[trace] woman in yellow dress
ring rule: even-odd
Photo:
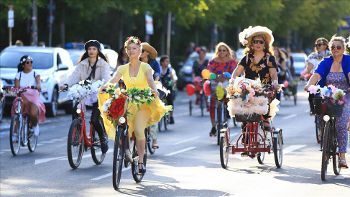
[[[140,173],[145,173],[145,166],[143,166],[142,159],[144,155],[145,149],[145,136],[144,132],[145,128],[156,123],[160,121],[164,114],[171,110],[171,106],[165,106],[163,102],[158,98],[158,93],[152,74],[152,69],[149,64],[140,61],[139,58],[142,52],[141,41],[136,37],[131,36],[125,41],[124,46],[130,61],[126,65],[119,66],[113,77],[107,83],[111,83],[115,84],[122,78],[126,86],[126,89],[131,88],[137,88],[141,89],[150,88],[156,97],[151,104],[143,104],[139,106],[132,103],[128,103],[128,117],[127,115],[129,130],[129,136],[132,136],[132,133],[134,133],[136,138],[136,145],[140,159],[139,164]],[[108,122],[107,118],[103,117],[105,122]],[[100,107],[104,104],[100,101]]]

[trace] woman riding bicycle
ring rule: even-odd
[[[321,61],[305,87],[305,90],[308,90],[311,85],[315,85],[317,82],[321,87],[331,84],[338,88],[345,90],[349,90],[350,86],[350,55],[344,54],[345,46],[345,38],[339,36],[333,36],[329,43],[329,47],[331,52],[331,57],[326,57]],[[339,166],[344,168],[348,168],[346,163],[345,154],[347,150],[348,136],[347,126],[350,116],[350,94],[346,93],[346,100],[342,115],[342,116],[336,119],[336,125],[338,145],[338,152],[340,153]]]
[[[239,34],[239,39],[242,45],[246,46],[245,51],[245,55],[239,62],[237,67],[234,71],[232,76],[231,81],[238,77],[244,73],[245,78],[251,79],[253,80],[260,79],[262,84],[271,84],[278,85],[277,66],[276,62],[274,55],[273,57],[272,45],[274,38],[271,30],[266,27],[258,26],[253,27],[249,27]],[[268,115],[264,115],[264,130],[271,131],[270,123],[270,119]]]
[[[18,72],[15,78],[15,88],[35,87],[37,89],[28,89],[22,93],[21,98],[23,100],[23,104],[22,109],[25,114],[29,115],[29,131],[34,133],[35,136],[38,136],[40,132],[38,123],[41,123],[45,121],[45,113],[46,111],[45,106],[41,100],[40,97],[41,84],[40,75],[33,70],[33,60],[30,56],[26,55],[21,57],[20,62],[18,66]],[[14,100],[12,105],[11,114],[15,114],[15,110],[17,107],[17,100]]]
[[[226,81],[223,75],[226,71],[227,72],[231,74],[236,67],[237,63],[233,58],[232,52],[231,48],[225,43],[221,42],[216,45],[215,49],[215,53],[213,58],[208,64],[207,68],[211,73],[215,73],[218,76],[215,81],[212,81],[215,83],[211,83],[212,89],[216,84],[217,83]],[[212,128],[209,134],[211,136],[215,136],[217,131],[215,125],[215,107],[216,99],[215,91],[211,91],[212,93],[209,106],[210,116],[212,127]]]
[[[110,78],[110,67],[105,56],[101,53],[101,44],[96,40],[90,40],[84,44],[85,52],[82,57],[80,61],[71,75],[67,79],[65,82],[65,85],[60,87],[61,90],[69,87],[83,80],[90,80],[95,81],[99,80],[107,82]],[[92,108],[91,120],[99,136],[101,143],[101,152],[106,153],[108,149],[108,141],[100,114],[100,110],[98,108],[98,102],[94,102]],[[78,115],[74,112],[77,110],[73,110],[73,119]],[[75,109],[78,106],[74,106]]]
[[[197,82],[197,79],[201,79],[202,78],[201,73],[204,68],[205,70],[207,66],[209,61],[210,60],[206,59],[207,50],[205,46],[201,46],[197,51],[198,55],[198,59],[193,62],[193,66],[192,75],[195,86],[202,85],[200,84],[195,84],[198,83],[202,83],[202,81],[198,80]],[[195,104],[198,105],[199,105],[200,101],[200,96],[199,91],[196,91],[196,100]]]
[[[305,69],[301,75],[301,77],[305,79],[305,80],[309,80],[309,79],[311,75],[314,71],[318,65],[323,59],[323,58],[328,56],[331,55],[328,49],[328,40],[325,38],[324,38],[321,37],[316,39],[315,44],[314,52],[311,53],[308,57],[306,61],[307,65]],[[310,113],[311,114],[314,110],[313,111],[313,106],[312,99],[314,98],[313,94],[309,94],[308,101],[309,99]]]
[[[132,103],[128,103],[128,109],[127,120],[130,132],[129,135],[130,138],[134,132],[136,139],[136,146],[139,157],[139,173],[145,173],[146,171],[145,167],[143,164],[143,160],[145,152],[145,128],[156,123],[160,121],[164,114],[168,112],[172,107],[165,106],[163,102],[158,98],[158,93],[152,74],[152,69],[149,64],[140,61],[139,58],[141,54],[142,50],[141,41],[136,37],[131,36],[125,41],[124,46],[126,50],[129,57],[129,63],[118,67],[117,71],[108,83],[118,83],[121,78],[122,78],[127,88],[141,88],[139,89],[151,88],[156,98],[150,105],[146,104],[146,103],[139,106]],[[103,86],[107,88],[107,85]]]

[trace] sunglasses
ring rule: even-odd
[[[333,45],[332,47],[331,45],[331,50],[338,49],[336,50],[341,50],[342,48],[343,47],[339,45],[337,46]]]
[[[24,63],[28,64],[32,64],[34,62],[32,61],[27,61]]]
[[[321,47],[321,46],[326,44],[323,43],[319,43],[314,45],[317,47]]]
[[[228,50],[224,49],[219,49],[218,52],[226,52]]]
[[[264,44],[265,42],[266,41],[260,40],[253,40],[253,44]]]

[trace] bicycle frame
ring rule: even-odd
[[[245,127],[245,130],[236,141],[235,147],[232,147],[232,154],[239,152],[248,152],[255,153],[262,152],[266,152],[270,153],[271,151],[271,147],[267,146],[266,143],[266,138],[267,136],[265,131],[263,135],[259,133],[259,129],[260,123],[258,122],[248,122]],[[242,148],[239,148],[239,141],[243,138],[243,134],[248,143],[244,143]],[[259,139],[262,139],[263,144],[260,144]],[[258,147],[261,146],[263,147]]]
[[[85,113],[83,109],[84,105],[83,107],[84,104],[80,101],[78,105],[81,107],[77,110],[78,115],[81,119],[81,122],[82,126],[80,130],[81,133],[79,141],[81,141],[83,137],[84,139],[84,145],[87,147],[92,147],[93,145],[93,127],[94,127],[92,123],[90,123],[90,130],[89,135],[87,134],[86,127]]]

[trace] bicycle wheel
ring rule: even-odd
[[[258,135],[258,142],[260,145],[259,147],[263,147],[265,146],[261,146],[265,143],[263,142],[266,141],[266,131],[264,131],[261,129],[259,129],[260,133],[259,131],[260,135]],[[264,164],[265,154],[265,152],[258,152],[257,155],[257,159],[259,164]]]
[[[169,119],[168,115],[164,115],[162,119],[163,119],[164,126],[164,130],[168,130],[167,126],[168,124]]]
[[[102,153],[101,146],[101,139],[100,139],[98,134],[97,131],[93,130],[92,131],[92,140],[91,155],[93,160],[96,165],[100,165],[104,160],[106,153]]]
[[[329,140],[330,135],[330,131],[331,127],[330,122],[331,121],[326,122],[323,135],[323,139],[322,144],[323,142],[322,156],[321,173],[321,180],[324,181],[325,181],[326,176],[327,172],[327,166],[329,162],[330,156],[329,152],[330,144],[330,138]]]
[[[149,128],[146,128],[145,134],[147,142],[147,146],[150,153],[152,156],[155,152],[155,150],[152,146],[153,142],[153,139],[150,133],[150,132]]]
[[[192,100],[189,100],[189,115],[192,116]]]
[[[321,117],[320,115],[315,115],[315,125],[316,137],[317,143],[321,144],[320,145],[321,150],[322,148],[322,136],[323,132],[324,122]]]
[[[113,161],[113,173],[112,178],[113,186],[115,190],[118,190],[120,182],[122,171],[123,162],[125,154],[123,146],[125,138],[121,139],[121,137],[123,132],[119,127],[116,132],[115,140],[114,142]]]
[[[220,143],[220,159],[221,167],[225,169],[228,167],[229,151],[229,139],[227,139],[227,135],[226,132],[222,138],[221,136]]]
[[[232,117],[232,119],[234,127],[237,127],[237,122],[235,117]]]
[[[132,154],[134,159],[134,162],[133,162],[131,167],[133,179],[134,179],[136,183],[137,183],[141,182],[144,176],[144,173],[140,174],[138,173],[139,171],[138,162],[139,164],[137,157],[138,159],[138,155],[136,147],[136,143],[134,143]],[[147,158],[147,152],[146,150],[143,159],[143,164],[146,168]],[[146,149],[148,147],[145,147],[145,151]]]
[[[83,151],[83,146],[84,142],[81,130],[82,125],[81,124],[81,120],[79,119],[74,119],[71,124],[68,135],[67,144],[67,151],[68,159],[70,166],[74,169],[78,168],[81,162],[84,150]]]
[[[222,117],[223,119],[222,114],[223,116],[221,102],[219,101],[218,100],[217,109],[217,145],[220,145],[220,131],[222,128]]]
[[[27,146],[30,152],[34,152],[37,146],[38,136],[35,135],[34,132],[30,133],[28,127],[29,129],[29,123],[30,122],[26,121],[26,125],[25,129],[27,129],[27,134],[28,138],[27,136],[28,141]]]
[[[337,146],[338,148],[337,136],[336,129],[337,128],[333,127],[332,132],[333,139],[332,140],[333,144],[332,142],[332,152],[331,150],[332,157],[333,167],[333,171],[335,175],[339,175],[341,170],[341,168],[339,166],[339,158],[340,156],[338,152],[337,154]]]
[[[21,140],[21,136],[20,134],[22,126],[22,117],[18,115],[14,115],[11,120],[10,130],[10,134],[9,136],[11,152],[12,152],[13,156],[15,156],[19,153]]]
[[[283,160],[283,142],[282,131],[281,129],[277,131],[274,128],[272,133],[273,133],[274,136],[273,137],[273,148],[275,164],[277,168],[281,168]]]

